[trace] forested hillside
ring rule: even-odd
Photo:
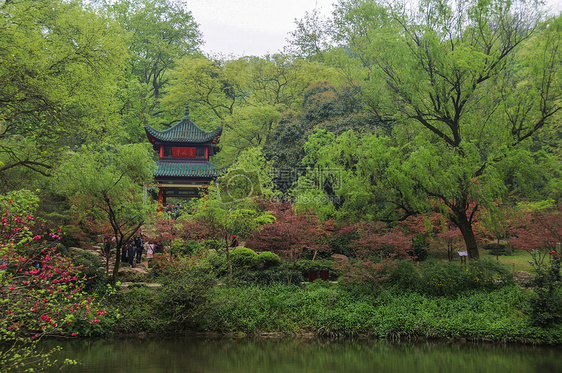
[[[375,0],[338,0],[328,18],[313,10],[296,23],[283,52],[261,56],[226,57],[208,56],[201,49],[204,38],[187,2],[172,0],[0,0],[0,191],[5,210],[4,220],[2,284],[17,300],[29,283],[16,276],[22,270],[11,266],[18,260],[30,266],[25,276],[45,265],[45,244],[62,253],[67,247],[97,248],[105,240],[105,270],[98,274],[100,287],[119,281],[119,265],[128,240],[140,234],[167,249],[163,273],[177,277],[180,269],[200,275],[201,265],[214,277],[206,282],[211,288],[218,280],[228,283],[299,283],[309,271],[331,270],[331,279],[363,286],[375,292],[387,286],[432,296],[456,294],[462,287],[486,291],[508,282],[509,271],[475,261],[493,249],[496,256],[516,250],[530,251],[538,291],[530,314],[547,318],[532,325],[560,324],[560,243],[562,239],[561,117],[562,99],[562,19],[545,13],[539,1],[459,1],[422,0],[418,7]],[[220,151],[210,161],[226,171],[197,199],[181,201],[185,212],[175,220],[158,210],[153,181],[155,155],[144,131],[145,123],[158,130],[170,129],[183,117],[188,102],[190,120],[206,132],[221,127]],[[466,275],[453,269],[439,280],[435,262],[419,269],[424,260],[459,261],[458,252],[465,252],[481,275]],[[9,340],[29,337],[33,325],[20,334],[9,334]],[[409,288],[400,275],[426,284]],[[57,322],[75,320],[67,314]],[[439,289],[441,281],[455,284]]]

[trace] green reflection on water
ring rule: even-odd
[[[477,372],[510,373],[527,372],[548,373],[562,371],[561,349],[553,347],[513,346],[466,343],[462,344],[438,342],[392,343],[385,341],[330,341],[318,339],[254,339],[200,338],[154,339],[139,339],[46,341],[44,346],[63,345],[63,351],[60,357],[78,360],[81,365],[63,369],[68,372],[95,373],[101,372],[130,373],[218,372],[240,373],[301,372],[311,373],[350,372],[426,372],[430,373],[445,372],[473,373]],[[60,371],[52,368],[51,372]]]

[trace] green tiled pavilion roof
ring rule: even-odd
[[[223,171],[209,162],[192,162],[188,163],[184,162],[173,162],[157,161],[157,170],[154,176],[157,177],[216,177]]]
[[[210,142],[215,138],[220,135],[222,131],[222,127],[218,127],[215,131],[209,132],[204,131],[192,122],[186,115],[181,121],[169,129],[162,131],[157,130],[145,124],[145,130],[150,138],[150,136],[160,141],[167,142],[184,142],[203,143]]]

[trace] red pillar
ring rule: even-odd
[[[207,161],[209,157],[208,154],[208,149],[209,151],[208,147],[205,147],[205,157]]]
[[[161,144],[160,149],[160,153],[159,155],[161,160],[163,157],[163,147]]]

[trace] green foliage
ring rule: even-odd
[[[74,153],[69,154],[67,161],[61,165],[52,183],[53,190],[71,199],[73,211],[76,215],[79,222],[97,235],[103,234],[114,238],[116,248],[115,253],[116,259],[113,274],[114,281],[116,280],[121,258],[121,251],[125,244],[137,231],[155,209],[154,204],[145,203],[142,186],[149,183],[153,177],[152,171],[154,166],[149,147],[145,144],[136,144],[111,146],[106,144],[98,144],[94,146],[80,148]]]
[[[198,254],[202,250],[204,246],[198,242],[193,240],[186,240],[179,238],[177,238],[172,241],[170,246],[168,250],[169,253],[175,255],[191,255]]]
[[[121,125],[112,136],[119,136],[127,143],[135,143],[144,141],[146,135],[140,123],[142,112],[152,125],[162,123],[168,124],[177,117],[178,112],[171,112],[162,107],[161,102],[164,92],[169,86],[169,73],[176,65],[177,59],[199,53],[199,47],[202,43],[202,36],[192,15],[180,2],[169,0],[144,0],[140,1],[124,0],[115,1],[99,0],[105,5],[105,9],[124,31],[127,39],[126,72],[118,82],[118,93],[114,100],[121,116]]]
[[[2,296],[0,303],[0,312],[3,316],[0,322],[0,371],[32,371],[34,366],[43,367],[50,365],[49,357],[52,352],[42,352],[37,349],[37,343],[43,336],[56,335],[75,336],[79,333],[91,334],[102,329],[102,325],[111,326],[113,321],[105,309],[99,308],[97,300],[85,291],[86,276],[71,258],[61,256],[57,249],[57,244],[61,236],[53,231],[45,235],[33,216],[34,206],[37,201],[29,191],[19,191],[0,197],[0,203],[3,207],[2,220],[0,227],[0,289]]]
[[[0,31],[0,59],[2,63],[0,67],[0,172],[13,175],[14,168],[22,168],[48,176],[66,146],[93,139],[97,141],[115,126],[116,114],[112,103],[115,92],[115,81],[120,77],[123,60],[126,55],[123,33],[113,20],[90,8],[80,1],[47,0],[43,1],[22,0],[18,1],[5,1],[0,4],[2,24]],[[8,185],[19,187],[16,180],[12,180]]]
[[[247,268],[248,269],[252,268],[256,266],[258,261],[258,254],[254,251],[248,248],[241,247],[237,247],[230,253],[233,266],[238,269],[243,269]]]
[[[291,284],[298,285],[302,283],[305,279],[300,270],[296,269],[284,263],[281,265],[264,269],[248,269],[234,272],[233,275],[234,283],[238,284],[241,286],[270,286],[278,284],[288,284],[288,277]]]
[[[104,270],[104,260],[96,253],[85,250],[80,250],[73,253],[71,257],[76,264],[82,267],[82,272],[85,278],[85,290],[92,293],[96,293],[103,295],[107,289],[106,285],[110,281]]]
[[[281,264],[281,260],[279,256],[276,254],[268,251],[264,251],[259,254],[257,260],[259,269],[265,269],[278,266]]]
[[[195,329],[199,326],[198,320],[207,310],[207,301],[217,281],[215,277],[203,268],[186,266],[181,273],[175,275],[165,277],[157,297],[157,305],[160,310],[163,317],[168,321],[176,333],[182,330],[191,330]]]
[[[171,86],[164,100],[164,104],[175,109],[183,106],[187,95],[195,103],[191,114],[197,123],[205,123],[210,129],[222,124],[224,131],[221,140],[222,150],[216,159],[221,164],[228,165],[234,163],[240,154],[249,149],[259,148],[273,138],[272,132],[280,119],[281,113],[300,108],[303,94],[308,86],[322,79],[338,79],[335,70],[317,63],[308,62],[280,54],[262,58],[246,57],[233,60],[213,60],[208,58],[187,56],[179,60],[171,74]]]
[[[460,294],[466,291],[476,290],[481,291],[491,291],[499,288],[513,286],[513,281],[511,273],[505,265],[493,259],[470,260],[467,265],[461,265],[457,263],[439,262],[431,260],[418,264],[408,260],[399,262],[397,266],[386,283],[403,291],[411,291],[434,296],[452,296]]]
[[[388,128],[388,123],[382,121],[365,107],[365,103],[360,99],[362,91],[359,86],[351,84],[338,87],[328,81],[321,81],[309,86],[304,93],[302,113],[289,112],[279,119],[279,124],[273,131],[270,139],[264,148],[264,153],[268,159],[273,161],[276,168],[281,169],[288,169],[294,172],[302,167],[302,162],[305,155],[304,148],[308,138],[314,129],[323,129],[338,136],[349,129],[358,133],[385,132]],[[277,181],[276,185],[279,190],[286,191],[292,185],[282,185],[288,182],[282,179]]]
[[[212,271],[215,276],[219,278],[227,274],[228,272],[228,267],[227,260],[225,255],[221,255],[215,252],[210,254],[205,258]]]
[[[416,293],[388,292],[374,293],[368,289],[355,285],[342,285],[319,281],[302,287],[279,284],[264,287],[248,286],[222,286],[216,288],[210,300],[209,311],[201,322],[207,330],[222,332],[240,332],[247,333],[276,332],[288,334],[311,331],[316,334],[335,337],[364,335],[392,339],[408,339],[420,337],[435,338],[447,338],[464,337],[474,340],[515,341],[560,341],[559,328],[540,330],[530,325],[521,310],[525,305],[525,296],[518,287],[508,286],[488,292],[466,291],[454,297],[432,297]]]
[[[422,286],[421,279],[422,279],[415,262],[411,260],[400,260],[398,264],[394,271],[392,271],[387,283],[390,285],[395,287],[401,291],[417,291],[421,290]]]
[[[196,330],[202,325],[199,321],[207,310],[206,306],[208,297],[212,295],[217,279],[204,264],[191,257],[180,257],[163,265],[159,280],[161,286],[153,288],[143,285],[132,284],[128,289],[113,295],[108,301],[108,307],[115,313],[119,315],[119,322],[111,331],[119,333],[134,333],[143,332],[165,334],[177,334]]]
[[[562,287],[559,286],[549,289],[540,288],[530,295],[528,300],[529,304],[529,314],[532,324],[544,328],[550,328],[556,325],[560,325],[562,322]]]
[[[222,248],[222,242],[218,240],[206,240],[202,242],[202,246],[203,246],[205,250],[218,250]]]
[[[166,331],[165,325],[168,320],[165,320],[160,313],[161,311],[155,301],[155,291],[146,287],[133,287],[125,291],[121,290],[107,299],[107,309],[119,316],[118,322],[113,325],[110,332],[119,333],[137,333],[141,331],[157,333]]]
[[[533,279],[533,282],[536,287],[534,292],[529,296],[529,314],[532,324],[541,327],[546,328],[562,324],[562,290],[561,261],[558,253],[547,262],[544,255],[538,249],[531,252],[533,260],[530,262],[537,274]]]
[[[365,85],[360,87],[372,111],[395,120],[391,137],[362,135],[350,132],[335,136],[321,132],[307,138],[305,163],[312,166],[299,193],[307,197],[313,194],[306,186],[319,179],[323,169],[341,169],[341,182],[334,194],[323,190],[324,195],[336,194],[338,203],[319,207],[325,216],[341,219],[397,219],[413,213],[440,209],[462,232],[470,258],[477,258],[479,254],[473,227],[476,211],[491,204],[526,183],[546,189],[548,178],[556,178],[559,171],[534,177],[518,159],[536,159],[546,164],[554,158],[540,154],[538,140],[530,150],[529,140],[550,129],[559,114],[562,91],[556,82],[560,76],[560,20],[554,19],[543,24],[538,9],[523,1],[469,1],[461,7],[453,1],[428,0],[421,6],[405,10],[401,4],[384,6],[373,0],[338,2],[334,14],[334,35],[346,54],[349,73],[359,66],[363,72],[353,76],[363,78]],[[519,170],[515,179],[510,177],[515,169]],[[526,185],[521,191],[534,189]]]
[[[418,290],[423,293],[431,295],[454,295],[471,289],[484,290],[491,290],[500,287],[512,284],[513,282],[511,274],[508,268],[498,261],[491,259],[480,259],[478,260],[470,260],[467,265],[460,265],[456,263],[443,263],[432,261],[428,261],[421,266],[420,275],[421,278]]]

